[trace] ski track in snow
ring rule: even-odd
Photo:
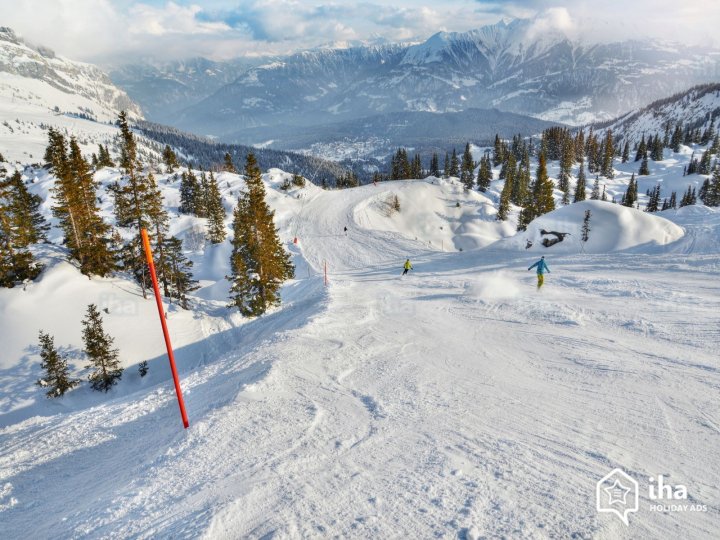
[[[715,232],[689,228],[684,251],[664,258],[653,254],[568,255],[548,260],[552,271],[543,290],[536,292],[527,254],[492,249],[457,253],[431,252],[420,241],[355,226],[355,209],[367,196],[367,189],[317,194],[301,211],[314,217],[298,223],[302,254],[315,271],[307,279],[300,275],[289,306],[236,329],[200,319],[204,335],[222,334],[204,361],[180,374],[192,425],[182,432],[172,386],[161,384],[85,409],[26,419],[0,429],[0,518],[4,538],[99,538],[303,538],[307,537],[412,538],[658,538],[677,533],[685,538],[717,538],[720,513],[720,371],[720,285],[717,280],[720,257],[693,253],[697,241],[707,244]],[[687,485],[693,502],[709,505],[707,513],[650,513],[647,493],[640,491],[640,512],[631,515],[631,528],[595,510],[595,482],[616,466],[639,478],[663,474],[674,483]],[[409,255],[415,270],[401,279],[401,263]],[[321,285],[324,260],[330,267],[330,287]],[[347,236],[327,234],[352,224]]]

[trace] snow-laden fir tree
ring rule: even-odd
[[[555,209],[555,205],[553,195],[554,185],[547,172],[545,155],[540,154],[536,180],[533,186],[533,203],[534,217],[540,216]]]
[[[44,371],[44,376],[35,383],[43,388],[47,388],[46,395],[49,398],[61,397],[69,390],[79,385],[81,381],[71,378],[66,358],[58,352],[54,345],[54,338],[41,330],[39,334],[40,356],[42,360],[41,367]]]
[[[450,159],[450,172],[449,176],[454,177],[459,176],[459,171],[460,163],[456,153],[456,151],[454,147]]]
[[[591,193],[590,199],[593,200],[600,200],[601,194],[599,180],[599,176],[596,176]]]
[[[504,183],[503,188],[501,192],[498,210],[496,217],[497,220],[501,221],[505,221],[508,216],[510,206],[510,202],[512,190],[512,183],[506,179]]]
[[[244,173],[247,190],[241,195],[234,213],[231,264],[231,306],[237,307],[244,316],[261,316],[267,309],[280,303],[279,289],[284,281],[294,276],[294,269],[289,256],[283,248],[274,225],[274,212],[270,210],[265,200],[265,189],[259,168],[253,154],[248,154]]]
[[[642,159],[641,165],[638,174],[639,176],[648,175],[650,174],[647,155],[645,155]]]
[[[84,351],[90,363],[87,367],[92,370],[88,377],[93,389],[107,392],[121,378],[123,370],[118,359],[118,349],[113,348],[114,339],[104,332],[100,313],[94,304],[89,304],[85,318],[82,322],[83,326],[82,335],[84,346]]]
[[[709,181],[708,186],[705,191],[703,201],[706,206],[720,206],[720,167],[716,166],[713,172],[712,178]]]
[[[614,178],[613,159],[615,151],[612,133],[612,129],[607,129],[606,136],[604,143],[604,153],[601,168],[601,174],[605,177],[610,179]]]

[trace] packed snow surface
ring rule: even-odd
[[[661,218],[608,203],[588,202],[551,212],[529,227],[572,227],[573,238],[548,249],[513,244],[481,193],[464,193],[456,182],[429,179],[325,192],[314,186],[279,190],[284,173],[273,169],[264,176],[283,240],[294,255],[297,277],[283,288],[283,307],[252,321],[226,310],[229,243],[206,247],[198,240],[196,219],[173,214],[173,232],[194,246],[195,275],[202,282],[190,312],[166,305],[190,422],[188,431],[182,428],[153,300],[143,300],[136,285],[124,277],[87,280],[54,245],[37,252],[49,267],[36,283],[0,292],[0,321],[4,353],[0,362],[0,518],[3,538],[304,538],[308,537],[511,538],[713,538],[720,534],[720,359],[719,211],[700,206],[665,212]],[[89,301],[102,306],[106,329],[115,336],[126,370],[121,383],[106,394],[91,391],[86,383],[59,400],[47,400],[33,383],[41,374],[35,339],[40,328],[54,335],[79,376],[82,372],[80,320]],[[627,527],[616,516],[595,511],[595,483],[617,466],[641,481],[640,506]],[[662,474],[668,483],[687,485],[689,503],[707,506],[707,511],[651,511],[646,479]],[[219,182],[229,211],[243,184],[238,175],[222,174]],[[543,252],[551,270],[543,290],[536,291],[534,273],[526,270]],[[159,182],[171,211],[177,204],[177,181],[162,175]],[[590,239],[583,250],[576,238],[586,208],[592,211]],[[32,190],[45,194],[50,180],[40,175]],[[136,364],[148,359],[151,373],[141,380]],[[390,212],[387,196],[398,195],[401,211]],[[406,257],[415,269],[400,277]],[[107,169],[104,186],[118,173]]]

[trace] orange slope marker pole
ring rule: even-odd
[[[185,430],[190,426],[185,407],[175,362],[169,334],[167,326],[159,288],[148,235],[146,229],[142,229],[141,232],[147,263],[149,267],[153,285],[159,315],[163,332],[176,392],[183,423]]]

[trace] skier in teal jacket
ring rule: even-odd
[[[538,278],[537,288],[540,289],[544,282],[544,271],[550,273],[550,271],[546,263],[545,264],[544,256],[542,256],[541,259],[536,262],[528,268],[528,271],[536,267],[537,269],[537,280]]]

